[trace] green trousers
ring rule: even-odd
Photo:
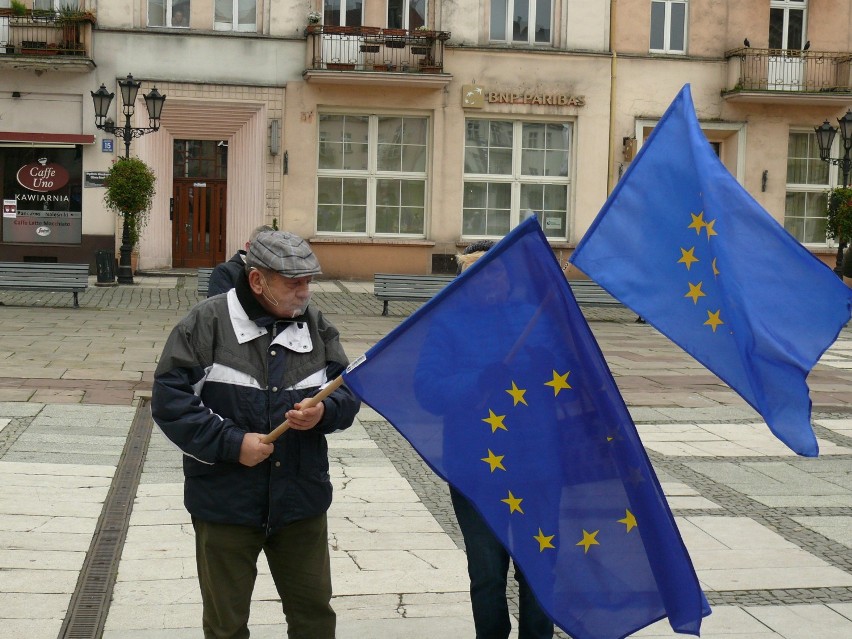
[[[292,523],[267,538],[264,529],[207,522],[193,518],[196,540],[196,558],[203,605],[203,627],[205,639],[245,639],[249,637],[248,623],[252,593],[257,575],[257,561],[261,549],[265,553],[285,614],[289,639],[335,639],[336,616],[330,605],[332,591],[326,514],[317,517]]]

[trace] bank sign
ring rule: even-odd
[[[14,201],[14,206],[4,206],[2,225],[3,233],[2,240],[6,243],[29,244],[80,244],[82,239],[81,164],[74,149],[60,148],[36,148],[34,158],[33,149],[3,148],[0,152],[4,155],[6,171],[15,166],[14,178],[8,174],[3,176],[3,193],[4,203]]]

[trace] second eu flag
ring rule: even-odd
[[[687,84],[679,93],[577,247],[570,261],[735,389],[762,417],[776,436],[799,455],[816,456],[819,450],[810,423],[811,404],[806,376],[851,317],[852,290],[794,239],[741,187],[717,157],[701,130]]]
[[[664,496],[610,372],[536,220],[526,220],[430,302],[365,354],[344,376],[350,388],[394,425],[436,472],[471,500],[519,566],[540,602],[555,623],[577,639],[619,639],[665,616],[677,632],[698,634],[702,617],[710,612]]]

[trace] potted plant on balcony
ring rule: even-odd
[[[317,11],[310,11],[307,15],[307,26],[305,30],[306,34],[313,33],[320,33],[322,30],[322,26],[321,22],[322,18],[322,14]]]
[[[141,232],[147,223],[148,216],[155,192],[156,177],[148,165],[138,158],[119,158],[110,168],[104,183],[105,189],[104,202],[107,207],[127,222],[129,239],[129,243],[133,250],[131,257],[131,267],[134,272],[136,268],[132,265],[133,255],[138,255],[137,246]]]
[[[92,24],[96,24],[96,18],[94,13],[90,11],[81,9],[79,7],[70,5],[62,5],[58,11],[56,17],[56,24],[62,27],[62,39],[60,45],[61,53],[75,55],[85,54],[85,50],[81,43],[81,25],[87,23]]]
[[[10,9],[11,15],[16,17],[21,18],[27,15],[28,11],[27,6],[20,0],[11,0]]]
[[[846,261],[852,259],[850,252],[852,248],[852,188],[846,187],[837,187],[828,192],[827,205],[827,224],[826,233],[827,237],[836,240],[840,248],[838,252],[838,268],[843,257],[842,249],[846,246]]]

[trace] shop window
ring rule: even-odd
[[[161,27],[188,28],[190,19],[190,0],[148,0],[148,26]]]
[[[651,7],[650,50],[654,52],[673,53],[686,53],[686,30],[687,0],[652,0]]]
[[[317,233],[340,233],[373,236],[424,236],[425,227],[428,142],[428,119],[424,117],[408,117],[388,115],[364,115],[322,114],[319,123],[317,202]]]
[[[491,0],[490,7],[490,41],[535,44],[550,44],[552,40],[552,24],[553,4],[552,0]]]
[[[216,0],[215,9],[214,26],[215,30],[228,31],[257,32],[257,0]]]
[[[789,133],[788,146],[786,197],[784,223],[785,229],[804,244],[826,245],[826,203],[827,191],[836,181],[836,177],[829,169],[829,165],[820,159],[818,145],[815,133],[802,131]]]
[[[526,218],[536,216],[548,238],[567,240],[572,128],[570,124],[503,120],[468,119],[466,123],[462,235],[467,238],[484,237],[500,238]]]
[[[388,0],[388,5],[387,28],[401,28],[413,30],[419,27],[427,25],[427,0]]]

